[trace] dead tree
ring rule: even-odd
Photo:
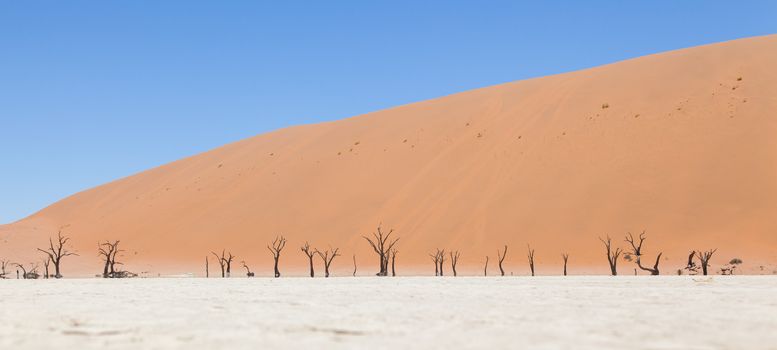
[[[434,264],[435,272],[435,276],[439,276],[439,249],[438,251],[432,254],[431,252],[429,255],[432,260]]]
[[[267,248],[273,256],[274,262],[274,277],[278,279],[281,275],[279,269],[279,259],[280,255],[286,244],[286,239],[282,236],[277,236],[272,243],[272,246],[268,245]]]
[[[38,248],[38,250],[48,255],[48,257],[54,265],[55,271],[54,278],[62,278],[61,271],[61,262],[63,257],[70,256],[77,256],[78,254],[68,251],[65,247],[70,238],[63,236],[61,230],[57,234],[58,242],[55,246],[51,238],[49,239],[50,243],[50,247],[46,250]]]
[[[357,272],[357,266],[355,254],[353,256],[353,262],[354,268],[352,276],[355,277]]]
[[[535,276],[535,264],[534,259],[535,253],[534,249],[531,248],[530,245],[527,245],[528,253],[527,251],[527,256],[531,272],[531,276]]]
[[[506,256],[507,250],[507,245],[504,246],[504,250],[505,251],[501,252],[498,250],[498,260],[501,276],[504,276],[505,274],[503,267],[503,262]]]
[[[248,278],[253,277],[255,276],[254,272],[251,272],[249,267],[247,265],[245,261],[241,261],[242,266],[246,269],[247,273],[246,274]]]
[[[221,274],[222,278],[226,278],[226,265],[225,254],[225,250],[223,250],[221,256],[214,252],[210,252],[216,257],[216,259],[220,266],[221,270]]]
[[[26,268],[21,264],[15,263],[17,267],[22,269],[22,278],[25,279],[37,279],[41,276],[37,273],[38,265],[36,264],[31,264],[29,270]]]
[[[340,256],[338,253],[339,248],[334,249],[330,248],[329,250],[323,252],[316,250],[315,251],[321,258],[323,260],[325,269],[325,278],[328,278],[330,275],[330,268],[331,264],[335,257]],[[311,272],[312,274],[312,269]],[[355,275],[355,270],[354,273]]]
[[[700,261],[702,269],[703,275],[707,275],[708,274],[708,270],[709,262],[711,258],[716,251],[718,249],[712,249],[714,250],[709,250],[704,252],[700,251],[697,251],[696,254],[698,257]]]
[[[396,256],[398,251],[396,249],[392,249],[390,252],[391,256],[391,271],[392,277],[395,277],[396,275],[395,268],[395,264]]]
[[[386,234],[383,233],[380,224],[375,232],[372,234],[372,238],[365,236],[362,237],[368,242],[380,259],[380,269],[376,276],[388,276],[388,255],[400,238],[390,240],[391,235],[393,232],[393,228]]]
[[[440,256],[439,259],[439,266],[440,276],[444,276],[444,263],[446,260],[445,250],[444,249],[439,251]]]
[[[458,251],[454,251],[456,252],[450,252],[450,258],[453,274],[455,278],[457,276],[457,272],[456,267],[460,256],[460,252]]]
[[[635,256],[636,264],[641,270],[650,272],[652,276],[661,274],[658,267],[659,265],[662,252],[657,255],[655,263],[652,268],[642,266],[641,262],[642,250],[642,246],[645,239],[646,239],[644,230],[640,235],[638,244],[635,243],[635,239],[631,233],[628,233],[626,237],[626,241],[632,246],[632,250],[631,254]]]
[[[489,258],[487,255],[486,258],[484,270],[484,276],[487,276],[487,272],[488,266]]]
[[[311,251],[308,242],[304,242],[306,243],[301,247],[301,250],[306,256],[309,260],[309,263],[310,277],[314,277],[315,273],[314,272],[313,257],[316,253],[315,250]]]
[[[620,256],[622,252],[621,248],[612,249],[612,241],[609,235],[608,235],[605,240],[601,238],[598,239],[605,245],[606,250],[606,254],[612,277],[613,276],[617,276],[617,263]]]
[[[564,253],[562,254],[563,264],[563,275],[566,276],[567,276],[567,266],[569,255],[568,253]]]
[[[107,278],[112,277],[115,273],[115,257],[118,250],[119,240],[113,242],[107,241],[103,243],[98,243],[98,256],[102,257],[104,261],[103,271],[102,278]]]
[[[209,278],[209,259],[207,255],[206,254],[205,261],[205,266],[206,278]]]

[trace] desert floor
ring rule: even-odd
[[[73,349],[154,349],[317,348],[424,349],[434,348],[633,349],[777,349],[777,276],[715,276],[710,278],[683,276],[596,277],[457,277],[348,278],[164,279],[104,280],[97,279],[49,280],[0,280],[0,349],[68,348]]]

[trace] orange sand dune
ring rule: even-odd
[[[508,243],[507,273],[527,274],[526,244],[535,247],[539,274],[558,274],[562,252],[569,252],[571,273],[604,273],[608,271],[599,236],[612,235],[622,247],[624,233],[648,230],[645,252],[648,260],[663,250],[662,273],[672,274],[683,265],[689,249],[720,248],[712,263],[719,266],[735,256],[743,259],[749,272],[771,274],[777,259],[777,34],[663,53],[576,72],[504,84],[399,107],[334,122],[288,128],[247,139],[73,195],[25,219],[0,228],[0,257],[20,261],[38,261],[43,256],[35,250],[62,226],[81,256],[65,258],[64,275],[88,275],[101,271],[95,248],[98,240],[119,239],[125,242],[127,269],[157,273],[202,272],[205,255],[225,247],[250,264],[259,276],[272,273],[271,257],[265,246],[279,233],[290,239],[281,261],[282,273],[304,275],[306,259],[298,247],[307,240],[315,247],[340,247],[343,256],[334,261],[335,275],[350,275],[354,253],[363,276],[377,271],[377,259],[360,235],[371,233],[379,222],[400,236],[398,260],[399,273],[430,273],[433,267],[427,254],[436,247],[462,250],[460,273],[479,274],[486,255],[491,256],[491,274],[496,274],[496,249]],[[619,271],[633,274],[633,264],[623,261]]]

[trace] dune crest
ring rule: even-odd
[[[306,273],[307,259],[298,249],[306,241],[317,248],[338,247],[343,255],[333,262],[333,275],[350,275],[354,253],[362,275],[378,272],[378,259],[361,236],[371,234],[380,222],[401,238],[397,263],[401,273],[430,273],[434,268],[428,254],[438,248],[460,250],[459,274],[481,274],[486,255],[491,256],[490,274],[496,274],[496,250],[508,243],[507,274],[528,275],[527,244],[536,250],[537,274],[559,274],[563,252],[570,253],[569,273],[607,273],[609,269],[599,237],[609,235],[624,249],[623,235],[646,230],[645,254],[650,258],[663,251],[662,274],[675,274],[691,249],[718,248],[712,269],[737,256],[750,272],[772,273],[777,256],[777,34],[662,53],[575,72],[493,86],[328,123],[298,126],[262,134],[70,196],[17,223],[0,226],[0,257],[23,262],[40,260],[39,248],[62,226],[80,255],[63,263],[64,275],[100,273],[96,247],[98,240],[122,240],[128,270],[161,273],[202,272],[205,257],[212,251],[230,250],[260,275],[272,275],[272,258],[265,246],[282,233],[290,242],[280,259],[284,275]],[[634,264],[620,262],[620,273],[631,274]],[[235,263],[233,275],[243,274]],[[211,275],[217,265],[211,260]]]

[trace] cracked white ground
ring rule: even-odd
[[[0,280],[0,349],[68,348],[73,349],[266,349],[306,347],[372,349],[486,348],[579,349],[777,349],[777,276],[673,276],[571,277],[386,277],[211,279],[144,279],[122,280],[81,279],[63,280]]]

